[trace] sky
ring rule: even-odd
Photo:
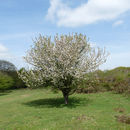
[[[63,34],[76,33],[81,33],[87,36],[90,40],[89,42],[95,47],[106,48],[106,51],[109,52],[109,55],[106,63],[99,67],[104,70],[112,69],[116,67],[123,66],[130,67],[130,0],[71,0],[0,0],[0,59],[9,61],[15,64],[17,68],[20,68],[26,66],[22,56],[25,56],[27,51],[33,43],[33,39],[40,34],[46,36],[53,36],[58,33],[59,35]]]

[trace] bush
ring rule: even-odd
[[[106,91],[115,91],[113,92],[118,93],[122,94],[122,93],[126,94],[130,94],[130,68],[128,67],[119,67],[112,70],[106,71],[101,71],[99,70],[92,73],[90,73],[86,75],[86,79],[81,82],[78,88],[77,92],[80,93],[90,93]]]
[[[4,73],[1,73],[0,71],[0,90],[5,90],[13,88],[15,83],[12,77]]]
[[[93,73],[90,73],[86,75],[86,79],[81,81],[77,90],[78,93],[94,93],[102,91],[104,91],[104,89],[101,84],[100,80],[97,74],[97,72]]]
[[[130,68],[128,67],[119,67],[114,69],[109,71],[108,71],[107,75],[107,79],[108,77],[112,77],[106,82],[109,82],[111,85],[112,92],[113,90],[114,92],[122,94],[122,93],[129,94],[130,94],[130,78],[129,76],[130,72]]]
[[[14,82],[14,86],[10,88],[15,89],[22,88],[26,88],[26,86],[24,82],[19,78],[17,72],[15,71],[0,71],[3,73],[7,75],[12,78]]]
[[[15,84],[14,85],[14,89],[21,88],[26,88],[26,86],[24,82],[19,78],[17,72],[16,71],[12,71],[11,73],[11,71],[7,74],[10,75],[14,80]]]

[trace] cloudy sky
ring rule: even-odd
[[[90,40],[93,46],[105,47],[110,54],[105,64],[100,67],[103,69],[110,69],[114,68],[118,66],[130,66],[130,0],[1,0],[0,3],[0,59],[8,60],[12,62],[19,68],[26,65],[25,64],[22,58],[26,53],[25,53],[29,48],[33,44],[32,39],[36,37],[40,34],[45,35],[50,35],[54,36],[56,33],[63,34],[73,33],[77,32],[78,33],[82,33],[91,39]]]

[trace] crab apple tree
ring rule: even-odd
[[[68,97],[69,95],[74,93],[77,88],[79,80],[84,78],[87,73],[94,71],[102,64],[106,61],[106,59],[107,55],[105,49],[101,49],[97,47],[92,47],[90,43],[88,41],[85,35],[74,33],[76,34],[63,35],[59,36],[58,33],[52,40],[51,37],[39,35],[40,36],[34,39],[36,40],[33,40],[34,44],[27,52],[27,54],[24,58],[27,63],[31,65],[30,69],[27,70],[23,69],[20,73],[19,71],[19,75],[24,82],[25,82],[27,86],[31,87],[35,87],[44,83],[45,79],[50,80],[53,85],[51,86],[55,89],[59,89],[62,93],[65,101],[65,104],[68,104]]]

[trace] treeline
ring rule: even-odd
[[[14,64],[13,66],[13,64],[9,62],[4,60],[0,60],[0,91],[2,91],[10,89],[25,88],[26,88],[26,86],[23,82],[18,76],[17,71],[18,71],[15,66]]]
[[[78,88],[76,92],[79,93],[92,93],[108,91],[113,91],[116,93],[123,93],[130,94],[130,67],[119,67],[114,69],[105,71],[98,70],[92,73],[87,74],[85,79],[79,83]],[[21,88],[25,88],[27,87],[23,81],[19,78],[17,73],[16,68],[12,63],[5,61],[0,61],[0,90],[17,89]],[[45,83],[42,87],[46,87],[51,85],[51,84],[47,79]],[[20,69],[19,71],[21,71]]]

